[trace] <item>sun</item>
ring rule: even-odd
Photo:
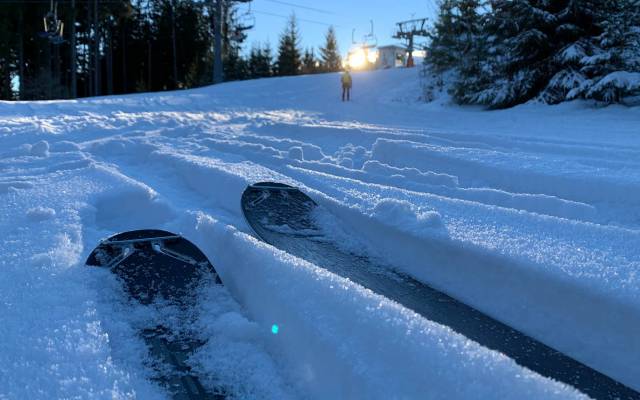
[[[367,63],[367,58],[365,53],[363,49],[358,49],[348,55],[348,64],[351,68],[355,69],[359,69],[365,66],[366,61]]]
[[[375,64],[377,60],[378,56],[377,51],[364,47],[358,47],[351,50],[348,55],[345,64],[345,66],[355,70],[361,69],[365,69]]]

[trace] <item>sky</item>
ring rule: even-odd
[[[288,16],[295,12],[298,19],[300,31],[302,37],[301,44],[303,48],[314,47],[316,49],[324,43],[324,37],[329,25],[333,25],[336,30],[340,52],[344,57],[352,44],[352,34],[355,29],[353,36],[356,41],[362,41],[364,36],[371,32],[371,19],[378,45],[402,43],[392,38],[396,22],[417,18],[427,17],[432,22],[437,10],[436,0],[399,0],[393,1],[371,0],[325,0],[321,1],[299,0],[255,0],[249,5],[240,5],[245,10],[250,9],[255,19],[255,27],[249,32],[245,47],[246,51],[255,43],[262,43],[269,41],[274,49],[277,48],[277,41],[286,23]]]

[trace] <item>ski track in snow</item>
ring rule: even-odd
[[[224,383],[234,398],[569,398],[580,393],[522,368],[510,360],[361,287],[254,239],[242,216],[239,197],[247,184],[268,179],[300,186],[345,225],[333,228],[344,246],[358,248],[597,369],[640,391],[640,354],[640,141],[637,111],[612,107],[602,110],[586,109],[579,103],[554,107],[527,105],[508,111],[484,112],[441,104],[421,105],[401,93],[415,91],[415,70],[355,74],[355,102],[336,104],[335,74],[251,81],[181,92],[107,97],[87,100],[0,104],[0,202],[2,234],[0,268],[0,398],[164,398],[164,391],[150,379],[146,349],[135,328],[141,310],[131,311],[112,274],[83,267],[84,260],[101,238],[129,229],[154,228],[179,231],[205,251],[226,285],[205,291],[195,329],[209,342],[189,360],[206,384]],[[270,333],[273,323],[281,327],[277,336]]]

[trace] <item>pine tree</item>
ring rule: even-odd
[[[223,60],[224,69],[225,73],[224,79],[227,81],[241,80],[249,78],[249,68],[247,60],[244,59],[240,53],[240,48],[235,46],[230,49],[226,49],[226,54]]]
[[[582,66],[581,71],[586,78],[581,85],[569,93],[568,98],[574,98],[579,97],[590,98],[607,103],[622,102],[624,97],[640,94],[640,0],[605,0],[599,9],[596,22],[601,31],[599,35],[592,37],[592,54],[586,56],[581,59]]]
[[[16,42],[16,34],[17,28],[14,24],[11,17],[16,11],[16,5],[5,5],[0,11],[0,100],[12,100],[14,96],[11,80],[12,73],[15,73],[15,66],[13,62],[16,58],[13,50]]]
[[[254,45],[250,52],[248,64],[249,64],[249,76],[254,79],[259,78],[272,76],[272,53],[270,45],[268,43],[263,47]]]
[[[601,5],[601,0],[565,0],[557,2],[558,8],[556,12],[558,24],[555,30],[554,40],[555,44],[554,54],[550,61],[550,68],[553,75],[540,95],[541,100],[548,103],[558,103],[566,100],[570,94],[583,85],[586,79],[580,64],[583,59],[593,53],[593,47],[590,42],[590,38],[597,34],[597,27],[595,23],[596,11]]]
[[[334,27],[330,26],[325,36],[325,45],[319,49],[321,58],[321,66],[324,71],[329,72],[335,72],[341,70],[342,66],[342,61],[340,56]]]
[[[439,19],[436,23],[429,49],[429,63],[425,63],[425,73],[434,77],[446,71],[453,72],[455,81],[451,91],[454,97],[459,103],[473,102],[467,98],[468,93],[473,93],[481,86],[481,81],[483,77],[484,58],[486,58],[485,40],[482,36],[483,32],[483,18],[479,12],[483,4],[481,0],[445,0],[440,3]]]
[[[313,48],[309,48],[305,50],[304,55],[302,61],[302,72],[305,74],[313,74],[318,72],[319,63],[315,56],[315,52]]]
[[[430,44],[428,48],[429,54],[429,66],[433,68],[436,72],[442,72],[452,68],[457,65],[458,58],[456,54],[457,44],[456,19],[455,14],[457,6],[457,0],[442,0],[439,5],[439,14],[433,30]]]
[[[277,72],[278,76],[296,75],[300,73],[301,67],[301,59],[299,47],[300,36],[295,15],[294,13],[290,18],[285,29],[280,38],[278,51],[277,64]]]
[[[492,9],[485,22],[483,36],[487,39],[486,47],[488,51],[480,69],[484,75],[472,90],[466,91],[463,96],[465,102],[483,104],[493,108],[509,107],[532,99],[544,88],[552,75],[550,61],[553,54],[554,36],[558,21],[552,10],[553,3],[545,0],[497,0],[492,3]]]
[[[480,0],[459,0],[457,4],[458,13],[455,19],[455,31],[456,35],[454,39],[455,50],[454,54],[456,67],[457,79],[453,86],[452,93],[455,99],[461,103],[465,103],[469,102],[466,96],[468,92],[476,90],[482,86],[487,67],[485,61],[487,54],[485,39],[482,35],[483,31],[483,19],[479,12],[482,5]]]

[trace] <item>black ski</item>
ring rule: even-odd
[[[134,299],[144,305],[151,305],[156,299],[161,298],[176,306],[187,315],[189,309],[195,302],[194,290],[205,278],[213,279],[216,284],[223,284],[214,268],[204,254],[194,245],[182,237],[169,232],[158,230],[138,230],[118,234],[102,241],[87,259],[86,264],[110,269],[123,283],[126,292]],[[220,400],[226,398],[223,389],[206,390],[185,361],[203,342],[186,337],[162,325],[144,328],[140,333],[148,347],[155,363],[163,368],[157,368],[157,379],[176,400],[192,400],[201,399]]]
[[[262,240],[274,246],[347,278],[411,309],[428,319],[444,325],[486,347],[499,351],[514,359],[517,363],[542,375],[569,384],[595,399],[640,399],[640,393],[524,334],[449,296],[389,267],[377,265],[364,254],[355,254],[341,250],[333,238],[327,237],[314,219],[313,212],[320,210],[318,204],[297,188],[275,182],[262,182],[250,186],[243,192],[241,204],[244,216],[251,227]]]

